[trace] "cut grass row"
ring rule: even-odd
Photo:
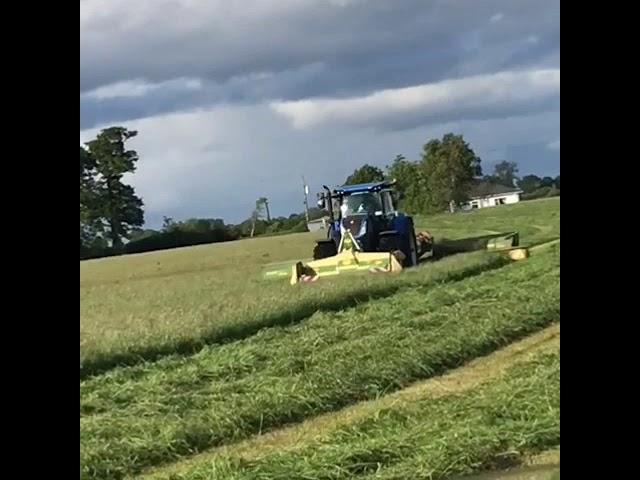
[[[364,275],[355,281],[351,278],[336,278],[310,286],[300,285],[294,290],[286,281],[263,283],[254,278],[247,278],[242,285],[238,285],[233,295],[223,295],[208,281],[198,282],[187,276],[174,280],[175,289],[170,296],[176,297],[172,314],[164,320],[175,323],[173,328],[166,327],[161,330],[162,339],[147,323],[135,321],[135,314],[131,313],[132,328],[142,334],[135,343],[128,337],[122,342],[113,339],[108,349],[81,350],[80,375],[82,379],[118,366],[131,365],[145,361],[152,361],[171,354],[191,354],[198,351],[208,344],[221,343],[248,337],[262,328],[295,323],[308,317],[317,311],[338,311],[372,299],[391,296],[400,290],[418,285],[455,281],[482,271],[503,266],[507,262],[498,256],[477,252],[449,258],[423,266],[410,274],[398,276]],[[109,299],[110,305],[92,305],[108,314],[116,305]],[[201,321],[184,321],[184,315],[198,315]],[[124,303],[132,301],[129,295],[125,295],[117,300]]]
[[[80,378],[108,370],[118,365],[129,365],[174,353],[191,354],[207,344],[242,338],[265,326],[280,325],[304,318],[317,308],[342,308],[354,305],[349,301],[366,301],[369,289],[386,290],[393,294],[396,279],[360,278],[356,282],[348,279],[332,279],[329,285],[315,285],[313,291],[302,289],[292,290],[286,283],[266,284],[260,281],[261,264],[283,260],[309,257],[316,233],[254,239],[159,252],[80,262]],[[444,238],[457,239],[491,233],[518,230],[523,244],[531,244],[559,237],[559,198],[537,202],[528,202],[456,215],[440,215],[416,219],[419,228],[431,231],[438,241]],[[442,268],[457,267],[455,262]]]
[[[426,398],[403,404],[396,404],[380,410],[373,415],[333,432],[327,438],[305,444],[293,450],[271,453],[262,457],[250,459],[226,456],[199,465],[189,471],[171,476],[175,480],[208,480],[220,478],[242,480],[306,478],[320,480],[335,480],[357,478],[393,479],[424,478],[435,480],[474,473],[506,464],[512,466],[526,456],[544,451],[560,444],[560,358],[558,349],[552,353],[541,354],[522,364],[511,367],[504,376],[486,383],[475,389],[434,399]]]
[[[174,463],[149,470],[139,480],[169,480],[180,474],[186,476],[195,469],[202,470],[205,466],[216,462],[218,458],[233,457],[254,460],[278,452],[299,450],[328,440],[335,431],[353,426],[367,417],[377,416],[380,411],[392,408],[401,408],[419,401],[468,392],[489,381],[500,378],[513,366],[528,361],[545,352],[554,352],[559,350],[560,334],[560,324],[558,323],[498,350],[439,376],[416,382],[408,387],[373,400],[360,402],[340,410],[322,414],[299,423],[282,428],[238,442],[214,448]],[[526,457],[526,462],[533,460]]]
[[[559,319],[559,252],[554,248],[527,261],[436,287],[406,289],[387,299],[377,300],[341,312],[317,314],[299,325],[265,330],[246,340],[222,346],[206,348],[193,357],[164,359],[152,364],[117,370],[81,383],[81,475],[85,478],[116,478],[217,445],[371,398],[402,388],[412,381],[433,376],[542,328]]]

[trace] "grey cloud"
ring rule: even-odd
[[[428,1],[420,0],[351,2],[345,7],[332,7],[330,2],[306,0],[273,2],[265,0],[230,3],[225,0],[203,2],[140,0],[134,4],[120,0],[106,3],[96,0],[85,3],[86,19],[81,24],[81,91],[129,78],[145,78],[154,83],[182,76],[206,77],[220,81],[258,71],[279,71],[317,62],[336,66],[377,54],[399,54],[407,49],[439,50],[465,46],[469,37],[490,42],[532,33],[536,34],[555,29],[558,9],[556,1],[538,0],[513,2],[508,0],[474,1]],[[504,13],[505,19],[495,26],[488,20],[497,9]],[[472,50],[477,46],[472,40],[469,46]]]
[[[203,83],[203,91],[167,94],[157,90],[131,103],[116,99],[99,102],[81,98],[81,124],[85,127],[104,121],[122,120],[219,102],[248,102],[277,98],[286,100],[327,95],[335,96],[367,93],[377,89],[407,86],[461,76],[486,73],[533,64],[559,50],[557,1],[471,1],[461,2],[410,0],[399,2],[372,0],[365,2],[345,2],[344,8],[327,1],[244,2],[242,9],[221,5],[229,2],[192,2],[188,9],[184,1],[163,2],[142,0],[133,4],[119,0],[107,3],[86,1],[84,19],[81,23],[81,92],[87,92],[107,84],[139,78],[153,84],[182,77],[199,78]],[[489,20],[498,11],[504,16],[494,24]],[[535,45],[525,40],[535,34],[540,41]],[[123,9],[127,9],[127,21],[122,21]],[[257,73],[269,73],[265,78],[256,78]],[[255,8],[243,8],[246,3]]]
[[[300,129],[312,128],[324,124],[336,124],[366,127],[391,128],[405,128],[415,125],[425,125],[459,120],[497,118],[525,112],[534,112],[552,109],[558,102],[560,72],[556,69],[517,72],[501,72],[496,74],[475,76],[397,89],[381,90],[370,95],[343,99],[307,99],[299,101],[277,102],[272,104],[273,110],[289,119],[294,127]]]
[[[557,56],[542,47],[530,53],[509,49],[494,53],[492,61],[482,61],[483,65],[462,66],[454,52],[448,57],[442,53],[416,52],[398,57],[379,59],[372,63],[362,62],[338,70],[322,64],[311,64],[296,70],[290,70],[275,74],[257,74],[241,77],[235,77],[223,84],[202,81],[199,89],[182,89],[159,86],[150,90],[150,94],[145,95],[103,99],[92,98],[85,95],[81,96],[80,112],[81,128],[88,128],[101,123],[134,119],[219,103],[251,104],[269,100],[297,100],[311,97],[326,96],[341,98],[356,94],[368,94],[378,89],[395,88],[415,85],[433,77],[429,67],[434,62],[439,62],[442,66],[447,65],[446,76],[458,76],[467,71],[490,73],[504,66],[523,66],[529,64],[546,67],[558,65]]]

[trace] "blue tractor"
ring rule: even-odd
[[[428,233],[422,232],[416,236],[414,223],[411,217],[397,211],[395,207],[397,196],[393,188],[394,182],[382,182],[340,186],[332,190],[324,185],[324,191],[318,195],[318,207],[328,211],[330,220],[328,226],[326,239],[317,241],[313,253],[314,261],[338,255],[342,239],[347,235],[356,242],[355,247],[362,252],[390,252],[396,254],[403,267],[417,266],[420,257],[433,253],[433,239]]]

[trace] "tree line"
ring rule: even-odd
[[[502,161],[496,164],[491,175],[483,175],[480,159],[462,136],[449,133],[438,139],[431,140],[424,145],[419,160],[410,160],[399,154],[384,170],[368,164],[358,168],[346,179],[346,184],[364,183],[395,179],[400,206],[403,210],[413,214],[430,214],[447,210],[455,211],[457,207],[468,200],[471,188],[474,184],[481,181],[521,189],[523,200],[559,195],[560,187],[560,176],[541,178],[535,175],[518,176],[518,165],[514,162]]]
[[[138,133],[122,127],[111,127],[101,131],[94,139],[80,147],[80,259],[128,253],[135,253],[193,245],[236,240],[245,237],[307,231],[307,218],[305,212],[272,218],[267,197],[259,197],[248,218],[239,224],[227,224],[221,219],[192,218],[179,222],[165,216],[161,230],[144,229],[144,203],[131,186],[123,181],[125,175],[134,173],[139,156],[135,150],[127,149],[126,142],[135,137]],[[530,176],[519,177],[517,163],[504,161],[496,164],[491,175],[482,175],[481,160],[461,135],[450,134],[431,140],[423,146],[420,159],[412,161],[399,154],[384,170],[366,163],[345,179],[345,185],[395,179],[401,208],[411,214],[424,214],[452,210],[468,199],[470,185],[480,180],[512,187],[516,186],[523,191],[523,199],[559,195],[560,178]],[[323,217],[325,212],[312,207],[308,212],[310,221]]]

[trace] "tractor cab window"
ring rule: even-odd
[[[385,215],[387,215],[391,214],[395,212],[395,210],[393,202],[392,192],[389,190],[385,190],[380,193],[384,210]]]
[[[337,197],[332,197],[331,199],[332,205],[332,209],[336,214],[341,211],[341,200]]]
[[[374,215],[382,213],[382,206],[379,195],[380,194],[368,192],[364,192],[360,193],[356,193],[349,196],[343,197],[343,203],[341,207],[342,216],[348,216],[358,214],[369,214]]]

